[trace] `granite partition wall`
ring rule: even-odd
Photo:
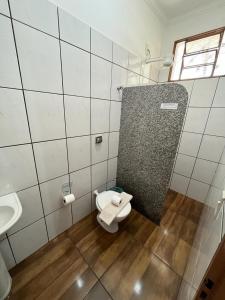
[[[188,99],[188,94],[185,88],[178,84],[164,84],[158,85],[141,86],[124,88],[123,92],[120,135],[118,165],[117,185],[123,187],[125,191],[133,195],[132,206],[156,223],[159,223],[165,196],[168,188],[182,126]],[[178,107],[176,110],[168,109],[161,109],[161,103],[178,103]]]

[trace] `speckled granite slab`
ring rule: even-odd
[[[121,121],[118,164],[117,185],[123,187],[126,192],[135,196],[132,202],[132,206],[156,223],[160,222],[163,204],[168,187],[180,135],[188,99],[188,94],[185,88],[178,84],[164,84],[160,85],[156,85],[132,87],[125,88],[123,91]],[[178,110],[168,110],[160,109],[161,103],[178,103]]]

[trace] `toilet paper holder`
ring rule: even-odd
[[[65,196],[70,194],[71,192],[72,182],[66,182],[68,183],[64,183],[62,186],[62,196]]]

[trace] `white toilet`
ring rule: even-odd
[[[125,219],[130,213],[131,211],[131,205],[129,202],[120,212],[110,226],[106,225],[99,217],[99,213],[97,216],[97,220],[100,225],[107,231],[111,233],[113,233],[117,232],[119,228],[118,223]],[[112,197],[115,195],[120,195],[120,194],[114,191],[109,191],[111,190],[107,191],[106,191],[99,193],[96,191],[95,190],[96,200],[96,206],[99,212],[101,212],[104,207],[111,202]]]

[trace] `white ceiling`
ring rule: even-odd
[[[188,13],[195,10],[203,9],[209,5],[213,2],[214,6],[217,2],[221,4],[221,0],[145,0],[162,16],[167,19],[172,19]]]

